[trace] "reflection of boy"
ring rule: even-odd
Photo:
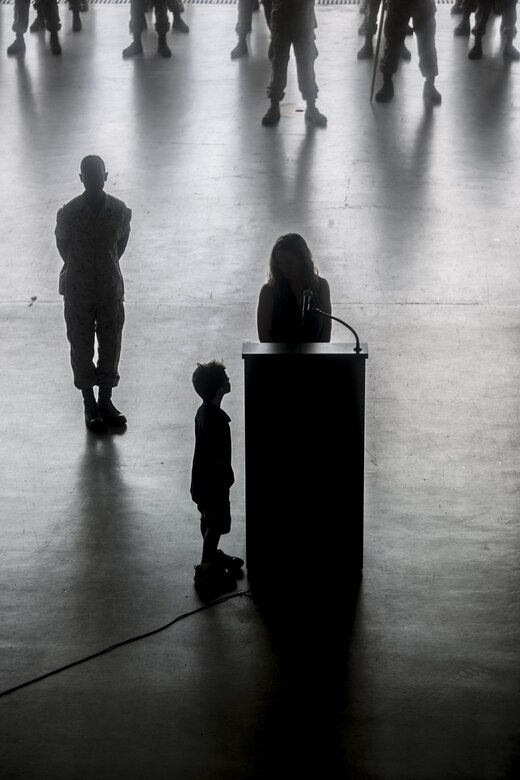
[[[192,378],[194,389],[203,401],[195,416],[195,447],[192,466],[191,495],[201,514],[200,520],[203,543],[201,563],[195,567],[195,581],[198,585],[226,589],[233,588],[236,582],[231,573],[241,568],[244,562],[240,559],[224,554],[218,547],[221,535],[229,533],[231,524],[229,492],[234,480],[231,462],[231,451],[230,418],[220,407],[224,395],[230,392],[230,383],[224,364],[214,361],[207,364],[198,364]]]
[[[75,386],[83,392],[86,426],[97,432],[104,431],[105,424],[119,426],[126,424],[126,417],[116,409],[111,400],[112,389],[119,383],[118,369],[124,320],[124,286],[119,261],[124,252],[129,238],[131,211],[122,201],[103,192],[107,174],[103,160],[92,154],[82,159],[80,178],[86,191],[62,207],[58,212],[55,232],[57,246],[64,263],[60,276],[59,292],[64,296],[64,310]],[[98,341],[98,366],[93,363],[95,336]],[[93,388],[99,385],[99,403],[95,398]]]

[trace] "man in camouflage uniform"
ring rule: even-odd
[[[170,23],[168,15],[169,5],[167,0],[152,0],[152,3],[147,0],[131,0],[130,5],[130,31],[133,37],[132,43],[122,51],[122,56],[126,59],[141,54],[143,50],[141,39],[142,32],[147,28],[145,13],[149,8],[153,6],[155,17],[155,28],[158,35],[158,45],[157,50],[160,55],[166,58],[172,57],[172,53],[166,41],[166,37],[167,33],[170,29]]]
[[[57,0],[39,0],[38,5],[37,12],[44,26],[50,34],[50,48],[52,53],[56,55],[61,55],[62,51],[58,33],[61,27]],[[7,55],[14,55],[23,54],[26,50],[24,35],[28,29],[29,21],[29,16],[30,0],[15,0],[14,7],[14,20],[12,29],[16,34],[15,41],[7,48]]]
[[[504,45],[503,52],[504,59],[516,61],[520,60],[520,53],[512,43],[517,33],[516,23],[517,19],[517,13],[516,8],[517,0],[502,0],[500,8],[502,19],[500,28]],[[472,31],[475,38],[474,44],[468,53],[468,58],[476,60],[482,58],[482,39],[485,34],[488,20],[492,10],[497,10],[493,0],[477,0],[476,5],[475,25]]]
[[[235,29],[238,37],[238,41],[235,47],[231,52],[231,59],[236,59],[248,55],[248,49],[246,39],[248,34],[252,28],[252,18],[254,10],[259,10],[259,5],[258,0],[238,0],[238,20]],[[269,28],[270,26],[270,20],[272,0],[262,0],[266,21]]]
[[[122,426],[126,424],[126,418],[111,402],[112,389],[119,383],[118,365],[120,356],[124,318],[124,285],[119,263],[128,241],[130,229],[131,211],[122,201],[103,192],[107,175],[103,159],[92,155],[82,159],[80,177],[86,192],[64,205],[58,212],[55,232],[57,246],[64,263],[60,276],[59,292],[64,296],[64,312],[75,386],[83,392],[86,426],[97,432],[103,431],[106,425]],[[99,345],[97,367],[93,363],[95,336]],[[99,385],[99,399],[96,403],[93,388]]]
[[[272,126],[278,123],[280,119],[279,103],[283,99],[287,80],[287,73],[291,44],[294,51],[296,61],[299,89],[306,103],[305,120],[319,126],[326,126],[327,118],[319,112],[315,104],[318,93],[314,69],[314,62],[318,54],[315,42],[315,30],[317,26],[314,10],[314,0],[272,0],[271,23],[271,40],[269,48],[269,57],[272,67],[271,80],[267,91],[271,104],[261,122],[266,126]]]
[[[435,0],[387,0],[387,13],[384,30],[386,40],[385,51],[379,68],[383,74],[383,86],[375,95],[377,102],[387,102],[394,97],[393,75],[397,70],[399,60],[409,21],[413,18],[413,28],[417,41],[419,57],[419,67],[425,79],[423,94],[424,98],[434,104],[440,104],[441,96],[435,86],[435,78],[438,74],[437,55],[435,44],[435,36],[436,24],[435,20],[436,8]]]

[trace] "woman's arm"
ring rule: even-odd
[[[273,293],[272,289],[269,285],[265,284],[261,289],[259,296],[257,311],[257,323],[258,337],[260,342],[271,342],[271,332],[273,312]]]

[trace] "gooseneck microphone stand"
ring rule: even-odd
[[[343,325],[354,335],[356,341],[356,345],[353,350],[358,354],[361,352],[361,348],[359,338],[357,334],[353,328],[344,321],[316,307],[311,306],[309,311],[314,311],[327,318],[334,321],[338,322]]]

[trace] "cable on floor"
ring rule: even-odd
[[[178,616],[166,624],[160,627],[134,637],[129,638],[105,648],[88,656],[72,662],[42,675],[22,683],[9,689],[0,692],[0,698],[6,696],[31,685],[76,666],[87,662],[117,649],[121,647],[138,641],[154,635],[167,629],[182,620],[201,612],[223,603],[233,598],[250,596],[250,590],[246,590],[220,597],[202,606],[191,611]]]

